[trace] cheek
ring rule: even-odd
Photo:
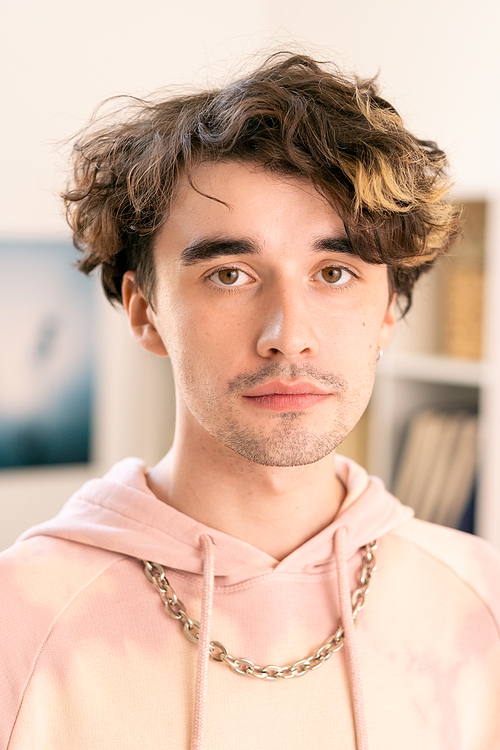
[[[327,367],[342,376],[349,385],[349,390],[353,393],[358,393],[360,398],[366,401],[371,393],[376,371],[376,360],[380,330],[383,318],[383,312],[372,307],[367,308],[361,305],[356,309],[345,311],[332,322],[330,330],[325,332],[323,343],[323,350],[327,352],[324,360]]]
[[[358,357],[360,361],[371,353],[376,353],[378,346],[378,340],[385,311],[361,303],[340,311],[332,315],[324,332],[326,342],[334,342],[339,354],[344,353],[349,359]]]
[[[245,337],[244,326],[232,316],[231,320],[227,314],[220,316],[214,315],[214,310],[208,312],[206,308],[200,309],[183,304],[175,304],[162,331],[162,336],[178,379],[195,383],[200,387],[207,388],[209,382],[218,381],[218,371],[227,378],[231,368],[237,363],[241,343]]]

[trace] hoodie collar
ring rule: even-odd
[[[367,475],[365,471],[351,460],[337,455],[335,463],[336,473],[347,489],[346,496],[333,522],[279,562],[271,556],[249,544],[198,522],[159,500],[148,487],[146,479],[147,467],[141,459],[131,458],[119,462],[101,479],[91,480],[72,496],[55,518],[24,532],[20,540],[39,535],[58,537],[142,559],[153,560],[169,568],[201,574],[200,536],[209,534],[214,544],[215,576],[224,576],[226,585],[274,571],[289,573],[320,573],[334,564],[333,537],[340,524],[346,527],[346,558],[351,559],[363,545],[381,536],[412,516],[412,512],[387,492],[379,479]]]

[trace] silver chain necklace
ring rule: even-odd
[[[283,667],[272,665],[261,667],[246,658],[232,656],[221,642],[212,640],[209,645],[209,657],[212,661],[225,663],[235,674],[270,680],[298,677],[318,668],[326,662],[332,654],[340,650],[344,644],[344,631],[340,622],[337,631],[331,636],[311,655],[292,664]],[[165,575],[164,568],[159,564],[143,560],[145,574],[158,592],[170,616],[179,621],[183,628],[184,635],[195,644],[198,642],[200,622],[190,618],[183,603],[176,594]],[[377,547],[376,541],[365,545],[359,587],[352,593],[351,600],[353,621],[356,626],[358,612],[364,607],[372,573],[376,570],[374,551]]]

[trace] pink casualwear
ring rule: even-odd
[[[338,455],[335,468],[348,493],[334,522],[280,562],[250,545],[197,522],[159,501],[147,487],[145,464],[134,458],[118,463],[102,480],[92,480],[73,496],[56,518],[31,530],[0,557],[0,750],[229,750],[272,748],[276,750],[499,750],[500,746],[500,556],[479,538],[418,521],[382,485],[354,463]],[[225,664],[207,661],[209,639],[222,642],[233,656],[244,657],[259,665],[286,665],[311,655],[337,628],[342,615],[347,644],[317,669],[297,678],[271,681],[235,674]],[[143,559],[159,563],[191,618],[201,619],[200,647],[185,638],[180,623],[169,616],[157,591],[144,573]],[[376,569],[355,631],[350,622],[350,594],[359,584],[364,544],[377,539]]]

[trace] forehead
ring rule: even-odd
[[[191,184],[185,174],[180,180],[169,215],[157,239],[175,239],[185,246],[198,239],[220,235],[250,239],[263,248],[273,245],[290,244],[292,240],[310,245],[320,237],[331,235],[345,236],[344,224],[333,208],[309,181],[294,177],[276,175],[257,165],[235,162],[220,162],[216,164],[205,163],[195,168],[191,175]]]

